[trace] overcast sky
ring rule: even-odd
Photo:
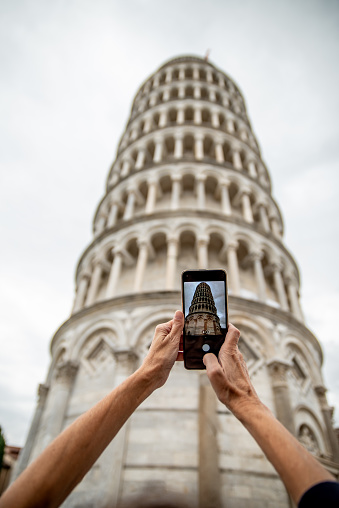
[[[0,58],[1,80],[0,151],[1,179],[0,194],[1,220],[0,307],[1,311],[0,398],[0,421],[9,445],[23,445],[34,410],[38,383],[44,382],[49,364],[49,343],[56,330],[69,315],[73,302],[75,268],[80,255],[92,238],[91,225],[96,207],[104,192],[105,181],[130,110],[132,98],[142,82],[168,59],[184,54],[204,56],[207,49],[211,50],[210,61],[230,75],[239,86],[245,98],[250,119],[272,178],[273,194],[281,209],[285,224],[285,243],[298,263],[302,279],[301,300],[307,324],[319,339],[325,354],[324,375],[330,403],[337,406],[336,419],[339,423],[339,345],[338,336],[339,286],[338,282],[339,156],[338,134],[339,90],[338,50],[339,2],[335,0],[208,0],[173,0],[169,2],[158,0],[90,1],[84,0],[24,1],[13,0],[0,2]]]

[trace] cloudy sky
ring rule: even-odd
[[[339,310],[338,260],[339,198],[339,149],[338,136],[339,88],[338,49],[339,3],[335,0],[173,0],[169,2],[158,0],[53,0],[13,0],[0,2],[1,149],[0,154],[1,259],[0,268],[1,351],[0,358],[0,423],[10,444],[23,445],[34,410],[38,383],[44,381],[49,363],[49,343],[53,334],[70,313],[74,292],[74,273],[78,258],[91,239],[91,223],[97,204],[103,195],[105,180],[129,113],[132,99],[142,81],[168,59],[183,54],[203,55],[210,49],[210,60],[233,78],[244,94],[250,119],[272,178],[273,192],[285,219],[285,242],[299,265],[302,279],[301,296],[307,324],[320,340],[325,354],[324,373],[330,403],[337,407],[336,419],[339,424],[339,346],[337,318]]]

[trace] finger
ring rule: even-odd
[[[172,328],[170,334],[173,339],[177,339],[179,341],[181,336],[184,324],[184,317],[183,313],[179,310],[177,310],[174,315],[173,319],[172,320]]]
[[[206,367],[207,373],[207,374],[214,368],[220,367],[217,357],[212,353],[208,353],[203,356],[203,362]]]
[[[230,323],[229,322],[228,330],[226,335],[225,340],[220,350],[220,355],[222,356],[227,352],[233,351],[237,349],[238,342],[240,337],[240,332],[235,326]]]

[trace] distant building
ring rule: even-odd
[[[334,474],[338,476],[339,458],[338,440],[332,426],[332,409],[328,405],[321,370],[323,355],[318,341],[305,324],[299,300],[299,272],[294,259],[283,243],[283,225],[280,209],[272,196],[270,178],[246,112],[244,100],[237,86],[226,74],[204,59],[185,55],[165,63],[138,90],[107,181],[106,190],[94,218],[94,239],[81,256],[76,273],[76,295],[72,314],[56,333],[51,344],[52,360],[46,381],[39,389],[39,400],[26,445],[21,455],[18,471],[23,470],[58,433],[129,375],[139,366],[151,342],[155,325],[168,320],[180,305],[180,272],[188,268],[227,268],[230,288],[229,301],[230,319],[241,331],[241,345],[255,388],[280,421]],[[116,507],[129,496],[139,496],[146,491],[162,498],[178,494],[193,506],[286,508],[290,506],[284,486],[258,446],[229,411],[218,402],[204,372],[188,371],[181,365],[176,365],[165,387],[153,394],[132,417],[65,503],[65,507]]]

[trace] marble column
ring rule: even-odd
[[[110,228],[114,226],[116,224],[118,215],[119,205],[117,201],[113,201],[108,215],[107,223],[107,227]]]
[[[194,86],[194,91],[193,95],[195,99],[200,99],[201,97],[201,88],[198,86]]]
[[[223,163],[224,161],[224,155],[222,143],[221,141],[217,140],[215,143],[215,153],[216,161],[219,163]]]
[[[292,312],[295,317],[299,320],[303,322],[303,317],[299,301],[298,290],[298,283],[295,277],[291,275],[287,277],[287,285],[289,298]]]
[[[143,132],[146,133],[150,132],[152,128],[153,119],[150,115],[149,117],[145,118],[145,120]]]
[[[185,87],[183,86],[179,86],[178,91],[178,98],[180,99],[184,99],[185,97]]]
[[[171,206],[171,210],[177,210],[179,207],[180,196],[181,190],[181,175],[172,175],[171,177],[172,181],[172,185]]]
[[[288,311],[289,310],[287,298],[284,285],[282,274],[282,265],[279,263],[274,263],[272,266],[273,271],[273,275],[275,288],[281,308],[286,311]]]
[[[161,138],[156,138],[155,141],[155,149],[154,151],[153,162],[157,163],[161,162],[163,153],[163,139]]]
[[[265,231],[265,232],[269,233],[270,231],[270,226],[268,217],[266,207],[264,203],[259,203],[259,211],[260,221],[262,226]]]
[[[176,120],[177,124],[180,125],[184,123],[185,121],[185,112],[183,107],[179,107],[177,111],[177,115]]]
[[[162,99],[164,102],[169,100],[170,96],[170,91],[169,89],[165,89],[163,92]]]
[[[287,372],[291,365],[284,360],[276,360],[276,359],[269,362],[267,366],[270,374],[277,418],[294,436],[295,434],[295,427],[292,406],[291,406],[289,390],[287,379]]]
[[[200,108],[195,108],[194,113],[194,123],[198,125],[200,125],[202,122],[202,112]]]
[[[162,128],[166,126],[167,122],[167,110],[164,110],[160,112],[159,121],[159,127]]]
[[[233,150],[232,153],[232,157],[233,165],[235,169],[240,170],[242,169],[242,164],[240,154],[238,150]]]
[[[249,223],[253,223],[253,216],[251,204],[250,197],[249,195],[250,191],[246,189],[244,189],[241,197],[242,207],[243,217],[245,221]]]
[[[275,216],[271,217],[271,223],[272,231],[275,237],[279,239],[281,238],[281,234],[279,226],[278,220]]]
[[[171,82],[172,78],[172,69],[168,69],[167,71],[166,69],[166,73],[165,82],[167,83]]]
[[[174,156],[175,159],[179,159],[183,157],[183,135],[181,134],[176,134],[175,137]]]
[[[147,261],[148,255],[148,245],[146,241],[143,241],[139,243],[139,251],[137,263],[136,267],[136,271],[134,289],[135,292],[140,292],[142,288]]]
[[[198,257],[198,265],[199,269],[208,269],[208,244],[209,238],[206,236],[202,236],[197,239]]]
[[[42,414],[44,410],[49,388],[48,386],[43,384],[39,384],[38,391],[38,400],[37,405],[33,419],[29,431],[24,448],[21,450],[17,464],[11,477],[11,483],[15,480],[27,466],[34,446],[36,442],[36,438],[39,430]]]
[[[90,272],[85,271],[81,273],[78,288],[77,286],[76,296],[73,308],[72,313],[74,313],[81,309],[84,305],[85,300],[88,287],[91,276]]]
[[[194,154],[196,159],[198,160],[202,160],[204,157],[204,151],[203,142],[204,136],[199,134],[195,134],[194,141]]]
[[[89,286],[85,303],[85,306],[90,306],[95,301],[99,287],[102,275],[103,269],[101,260],[97,260],[91,278]]]
[[[227,269],[230,287],[234,296],[239,296],[241,289],[240,278],[238,260],[237,256],[238,242],[230,242],[227,246]]]
[[[254,252],[252,253],[251,254],[251,259],[253,263],[256,282],[257,288],[257,294],[260,301],[265,302],[266,298],[266,284],[263,270],[261,260],[263,256],[262,252]]]
[[[251,159],[248,163],[248,168],[249,174],[252,178],[256,178],[257,176],[257,172],[255,164],[256,163],[252,160]]]
[[[214,89],[209,89],[209,100],[213,102],[216,102],[216,93]]]
[[[231,118],[227,118],[226,121],[226,126],[227,132],[232,133],[234,133],[235,130],[234,125],[234,120]]]
[[[212,115],[211,118],[212,122],[212,126],[216,128],[220,127],[219,116],[218,111],[212,111]]]
[[[96,236],[100,235],[100,234],[104,229],[106,223],[107,217],[102,215],[97,221],[95,229],[95,234]]]
[[[174,289],[175,285],[175,277],[177,264],[178,250],[178,237],[169,237],[167,240],[167,256],[166,279],[166,290],[170,290]]]
[[[224,179],[220,181],[221,204],[222,212],[223,214],[228,216],[232,214],[232,212],[229,194],[229,187],[230,183],[228,180]]]
[[[142,168],[144,166],[146,158],[146,152],[144,148],[140,148],[142,149],[139,149],[136,161],[135,168],[138,170]]]
[[[130,220],[133,216],[136,197],[136,190],[134,187],[128,189],[128,195],[126,204],[123,217],[124,220]]]
[[[197,203],[197,205],[198,210],[204,210],[205,208],[205,184],[206,176],[204,175],[197,175],[196,180]]]
[[[314,390],[318,398],[319,403],[323,416],[326,428],[329,441],[332,451],[333,457],[333,461],[339,462],[339,445],[337,436],[334,430],[332,422],[333,412],[333,408],[328,405],[326,394],[327,389],[323,385],[319,385],[314,388]]]
[[[130,420],[128,420],[123,426],[108,447],[111,449],[110,453],[105,464],[105,468],[106,472],[109,471],[109,479],[110,477],[108,492],[105,491],[105,499],[109,499],[109,506],[113,508],[117,507],[119,504],[119,497],[125,461],[126,446],[126,442]],[[138,361],[137,355],[133,351],[125,349],[127,350],[119,350],[114,352],[116,362],[115,377],[112,389],[116,388],[134,372]],[[104,501],[105,507],[108,504]]]
[[[157,192],[158,181],[156,178],[152,177],[148,180],[148,189],[146,205],[145,212],[148,215],[153,213],[155,206],[156,202]]]
[[[123,256],[121,251],[113,248],[113,256],[114,256],[109,275],[106,292],[106,297],[107,299],[115,297],[116,290],[120,275],[123,261]]]
[[[122,163],[121,173],[121,177],[125,177],[129,174],[131,166],[131,164],[130,160],[125,159]]]
[[[220,471],[219,466],[219,452],[217,428],[219,427],[216,396],[210,383],[205,373],[201,373],[199,377],[199,504],[200,508],[222,508],[221,493],[222,488]]]

